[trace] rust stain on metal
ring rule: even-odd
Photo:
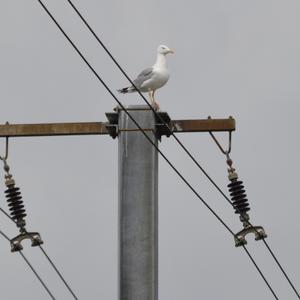
[[[220,131],[234,131],[235,129],[235,121],[232,117],[227,119],[215,119],[193,120],[172,120],[171,123],[171,128],[173,128],[173,132],[199,132]]]

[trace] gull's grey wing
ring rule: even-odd
[[[144,69],[137,77],[133,82],[134,82],[135,86],[139,88],[143,83],[144,82],[149,79],[153,76],[153,67],[149,67],[149,68]]]

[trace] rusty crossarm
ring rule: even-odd
[[[235,121],[232,117],[227,119],[216,119],[184,120],[175,120],[171,121],[171,127],[173,132],[198,132],[219,131],[234,131],[235,129]]]
[[[57,123],[35,124],[10,124],[0,125],[0,137],[11,137],[46,136],[73,135],[96,135],[109,134],[107,127],[110,124],[107,122],[84,122],[80,123]],[[173,132],[196,132],[219,131],[231,131],[235,130],[235,120],[231,118],[227,119],[216,119],[194,120],[170,120],[170,126]]]
[[[84,122],[80,123],[56,123],[34,124],[18,124],[0,125],[0,137],[15,137],[38,136],[46,136],[69,135],[83,135],[104,134],[108,134],[106,128],[105,123],[101,122]]]

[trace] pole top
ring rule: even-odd
[[[147,105],[127,105],[129,106],[125,106],[125,109],[129,111],[135,111],[137,110],[148,111],[152,109]],[[120,106],[116,106],[114,109],[114,111],[119,112],[119,111],[123,111],[123,110]]]

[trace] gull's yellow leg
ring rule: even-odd
[[[152,106],[153,104],[153,99],[152,92],[150,89],[148,92],[151,103]]]
[[[158,111],[160,108],[159,103],[158,105],[158,101],[157,103],[154,98],[155,90],[152,92],[153,102],[153,107],[156,108],[154,109]]]

